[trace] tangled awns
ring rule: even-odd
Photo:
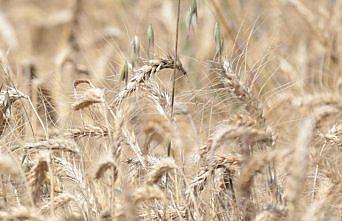
[[[124,0],[48,0],[0,0],[0,220],[11,221],[23,220],[32,221],[102,221],[175,220],[207,221],[341,221],[342,213],[342,36],[342,0],[239,0],[148,0],[144,1]]]

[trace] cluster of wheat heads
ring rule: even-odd
[[[291,15],[297,14],[308,27],[306,47],[300,44],[294,49],[280,50],[274,62],[264,54],[263,42],[257,39],[267,37],[252,28],[246,37],[242,26],[240,30],[233,26],[242,10],[265,9],[265,2],[239,4],[234,1],[156,1],[156,8],[162,6],[175,12],[171,24],[164,19],[159,26],[147,25],[147,59],[143,59],[142,38],[134,36],[129,46],[131,54],[120,68],[110,62],[114,42],[118,40],[115,31],[106,29],[100,37],[95,36],[91,43],[82,41],[84,29],[90,24],[84,25],[84,12],[95,13],[87,0],[75,0],[68,10],[57,13],[54,17],[34,25],[33,53],[39,58],[34,62],[24,62],[18,72],[15,68],[16,56],[0,53],[0,220],[218,220],[247,221],[342,220],[342,132],[341,65],[337,48],[339,31],[337,24],[341,16],[342,1],[334,1],[326,7],[322,7],[317,15],[301,0],[289,0],[282,4],[272,0],[270,16],[285,7]],[[176,33],[176,49],[173,56],[160,56],[154,41],[159,37],[157,28],[167,32],[168,41]],[[201,12],[207,21],[213,13],[216,24],[210,24],[214,33],[210,51],[205,50],[207,39],[197,42],[193,33],[201,30],[200,25],[208,25],[201,20]],[[52,65],[47,58],[54,47],[43,35],[62,27],[67,39],[61,50],[52,55],[55,59]],[[21,40],[13,37],[15,28],[0,11],[0,32],[8,45]],[[105,39],[110,47],[101,48],[101,56],[96,61],[96,65],[85,65],[81,58],[90,47],[97,51]],[[188,44],[182,52],[182,42],[192,38],[196,44],[196,50],[209,54],[210,62],[204,62],[202,53],[191,54],[194,63],[184,56],[193,49]],[[108,2],[104,4],[123,16],[120,6]],[[143,10],[141,3],[124,5]],[[228,6],[234,13],[226,15],[224,6]],[[108,73],[103,66],[112,66],[115,70]],[[187,14],[182,28],[182,14],[187,10]],[[165,8],[150,13],[165,13]],[[275,24],[269,26],[265,20],[265,26],[273,30]],[[319,72],[312,71],[310,67],[321,68]],[[313,47],[311,54],[306,51],[308,46]],[[8,7],[19,4],[7,2]],[[290,25],[290,21],[285,21],[285,26]]]

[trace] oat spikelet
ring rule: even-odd
[[[162,176],[172,170],[177,168],[177,166],[175,162],[172,158],[165,158],[161,160],[160,161],[157,165],[156,164],[150,173],[148,174],[148,178],[146,182],[148,184],[154,184],[158,183]]]
[[[114,183],[117,180],[118,176],[118,169],[113,159],[109,159],[104,161],[99,164],[95,174],[95,179],[99,179],[103,177],[104,173],[111,168],[113,169],[114,173]]]

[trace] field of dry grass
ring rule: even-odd
[[[110,0],[0,0],[0,220],[128,220],[217,220],[248,221],[299,220],[303,221],[322,220],[340,221],[342,216],[342,37],[342,0]]]

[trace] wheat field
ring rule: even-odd
[[[0,0],[0,221],[34,220],[98,221],[121,220],[130,221],[145,220],[290,221],[342,221],[342,37],[342,0],[96,0]]]

